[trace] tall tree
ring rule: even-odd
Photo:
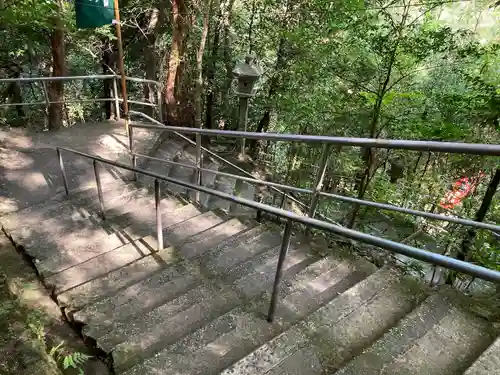
[[[63,13],[65,4],[63,0],[57,0],[57,11],[53,17],[53,28],[50,39],[52,56],[52,77],[61,77],[65,75],[65,64],[64,17]],[[63,109],[64,93],[64,82],[59,80],[50,82],[48,90],[48,95],[49,99],[52,103],[49,106],[49,129],[59,129],[63,127],[63,121],[64,113]]]

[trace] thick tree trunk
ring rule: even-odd
[[[232,124],[232,117],[233,112],[229,102],[231,86],[233,78],[233,74],[232,72],[233,68],[232,53],[230,39],[230,26],[232,22],[232,10],[235,0],[227,0],[226,6],[224,8],[224,13],[223,17],[224,29],[223,52],[223,56],[226,73],[226,78],[222,93],[222,100],[224,108],[224,129],[228,129]]]
[[[273,75],[271,79],[268,96],[268,101],[271,101],[276,93],[279,87],[279,79],[281,71],[284,67],[286,63],[285,54],[285,49],[286,39],[284,35],[282,35],[278,44],[277,55]],[[271,113],[271,109],[267,109],[259,122],[256,132],[267,132],[270,123]],[[259,152],[259,144],[261,143],[254,139],[249,141],[249,146],[250,154],[255,155]],[[286,23],[283,23],[283,29],[287,28],[286,27]]]
[[[152,9],[146,31],[146,44],[143,50],[145,62],[145,78],[151,80],[157,80],[157,69],[156,46],[157,35],[160,31],[163,21],[165,9],[159,6],[163,4],[161,1],[158,8]],[[151,103],[156,103],[156,86],[144,83],[143,88],[144,101]],[[150,115],[153,116],[155,109],[152,107],[148,107]]]
[[[178,74],[180,75],[179,69],[184,53],[184,46],[186,37],[188,30],[188,9],[184,0],[172,0],[172,39],[170,53],[168,63],[168,68],[164,88],[164,99],[166,107],[166,119],[169,124],[176,126],[180,125],[178,104],[176,96],[176,85],[179,80]]]
[[[203,83],[203,56],[204,52],[209,28],[209,24],[210,6],[211,0],[205,0],[206,4],[202,4],[203,20],[203,24],[199,47],[197,51],[196,58],[197,77],[196,81],[195,100],[195,127],[200,128],[202,127],[202,105]]]
[[[211,51],[207,68],[207,72],[206,76],[208,92],[206,98],[206,110],[205,127],[209,129],[213,128],[214,114],[215,95],[216,89],[215,83],[216,63],[218,57],[218,53],[220,41],[220,35],[221,29],[223,25],[223,15],[222,10],[219,10],[218,17],[215,25],[213,39],[211,47]],[[215,5],[217,5],[219,1],[215,1]],[[215,6],[212,8],[216,8]]]
[[[52,67],[52,76],[55,77],[64,76],[65,59],[64,36],[64,26],[61,19],[57,18],[54,22],[55,26],[52,32],[51,37]],[[52,102],[61,102],[59,103],[52,103],[49,107],[49,129],[55,130],[63,127],[63,117],[64,113],[63,109],[64,91],[64,85],[63,81],[52,81],[49,85],[48,92],[49,100]],[[63,5],[61,0],[59,0],[59,9],[62,10]]]
[[[113,57],[114,55],[112,49],[113,48],[111,43],[106,43],[104,48],[102,52],[102,72],[104,75],[113,74],[112,70],[114,65]],[[103,98],[111,98],[113,93],[113,79],[107,79],[103,81]],[[112,119],[113,117],[117,118],[114,108],[113,102],[109,101],[104,101],[103,105],[107,120],[108,119]]]

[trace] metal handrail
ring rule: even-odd
[[[4,103],[0,103],[0,108],[5,107],[32,106],[44,105],[47,107],[52,104],[75,103],[86,103],[111,102],[115,102],[115,108],[116,118],[120,120],[120,114],[119,103],[123,102],[123,98],[119,98],[116,80],[122,77],[118,74],[108,74],[105,75],[71,76],[47,77],[29,77],[7,78],[0,78],[0,83],[9,83],[16,82],[20,83],[41,82],[44,94],[45,101],[41,102]],[[57,81],[91,80],[96,79],[102,80],[109,79],[113,80],[112,97],[108,98],[74,99],[59,101],[51,101],[48,96],[47,91],[46,82]],[[162,84],[156,81],[147,79],[125,76],[125,80],[129,81],[155,85],[157,89],[157,103],[139,101],[137,100],[128,100],[128,103],[157,108],[159,118],[162,119],[162,109],[161,90]]]
[[[335,194],[323,192],[319,192],[319,195],[322,196],[345,202],[358,204],[370,207],[378,208],[384,210],[403,213],[435,220],[450,222],[467,226],[488,230],[495,232],[500,232],[500,225],[498,225],[450,216],[405,208],[389,204],[376,202]],[[281,189],[287,191],[292,191],[305,194],[317,194],[315,190],[300,188],[288,185],[271,182],[254,178],[250,178],[210,169],[200,168],[200,171],[237,179],[247,182]],[[198,168],[194,165],[176,162],[169,160],[153,157],[138,153],[133,153],[133,155],[143,158],[157,161],[181,167],[195,169]]]
[[[459,153],[489,156],[500,156],[500,145],[496,144],[485,144],[473,143],[411,140],[396,140],[376,138],[343,137],[314,135],[291,134],[285,133],[270,133],[235,131],[219,130],[184,127],[141,125],[141,127],[153,129],[162,129],[167,131],[188,134],[199,134],[205,136],[212,137],[221,136],[231,138],[245,138],[261,140],[285,141],[326,144],[370,148],[395,149],[400,149],[416,151],[431,151],[449,153]],[[162,124],[148,116],[136,111],[130,111],[130,114],[138,115],[153,121],[153,122]]]
[[[200,170],[200,171],[223,175],[248,182],[267,186],[283,194],[281,190],[310,194],[332,198],[340,201],[357,204],[389,211],[398,212],[431,219],[455,223],[459,224],[493,231],[494,232],[500,232],[500,226],[494,224],[481,222],[450,216],[405,208],[389,204],[369,201],[351,197],[308,189],[300,188],[288,185],[275,183],[254,178],[251,174],[210,151],[211,150],[204,149],[218,158],[223,161],[251,176],[252,178],[201,168],[192,165],[182,164],[182,166]],[[156,130],[164,130],[171,131],[193,144],[196,144],[192,140],[177,131],[170,130],[172,127],[161,125],[139,124],[130,123],[130,127],[142,128]],[[475,149],[472,146],[479,146],[476,149],[483,150],[486,145],[448,142],[448,146],[454,149],[464,147],[464,144],[467,149]],[[211,136],[215,132],[219,135],[221,133],[230,137],[235,133],[244,133],[245,135],[258,136],[263,133],[223,131],[210,131]],[[342,137],[321,137],[323,138],[332,139],[339,144],[344,145],[350,145],[352,138]],[[160,161],[174,165],[179,163],[135,153],[132,152],[133,155]],[[191,133],[206,133],[204,129],[181,128],[175,127],[182,132]],[[400,142],[412,142],[411,147],[421,147],[429,142],[423,141],[397,141]],[[130,114],[139,115],[158,124],[159,122],[149,116],[132,110]],[[326,160],[321,161],[322,168],[318,177],[323,176],[326,165]],[[493,147],[494,151],[500,155],[500,145],[488,145]],[[130,133],[129,144],[130,150],[133,150],[132,145],[132,136]],[[384,142],[392,145],[391,140],[379,140]],[[323,178],[319,178],[315,185],[317,187]],[[329,153],[327,148],[323,153],[323,157]],[[314,212],[309,212],[310,217],[314,217]],[[356,140],[367,141],[363,137]],[[300,202],[302,206],[309,208],[308,206]],[[331,220],[327,220],[334,224],[338,224]],[[314,200],[311,208],[315,207]],[[284,134],[277,134],[281,137]],[[304,136],[307,137],[317,137],[315,136]]]
[[[256,210],[260,210],[310,227],[331,232],[338,235],[388,250],[388,251],[447,268],[492,282],[500,283],[500,272],[487,268],[439,254],[368,234],[329,223],[325,221],[296,214],[292,212],[236,196],[212,189],[148,171],[133,167],[129,165],[64,147],[57,147],[57,151],[66,192],[69,196],[67,180],[61,151],[68,152],[91,159],[94,163],[99,162],[151,177],[155,179],[175,184],[190,189],[215,196]],[[104,205],[102,199],[102,194],[99,194],[102,209],[104,212]],[[284,238],[284,242],[288,242],[290,238]],[[100,185],[100,179],[97,179],[97,184]],[[291,235],[290,229],[287,235]],[[159,232],[158,237],[163,235]]]
[[[133,111],[129,111],[129,115],[137,115],[157,124],[158,125],[140,124],[134,123],[132,122],[129,124],[130,128],[140,128],[156,130],[168,130],[169,127],[164,125],[155,119],[141,112]],[[311,207],[289,194],[287,194],[279,189],[271,183],[265,184],[263,180],[258,180],[261,185],[265,185],[270,187],[270,189],[282,196],[282,206],[286,198],[310,212]],[[238,166],[208,149],[200,145],[200,149],[216,159],[247,176],[249,176],[253,179],[253,175],[244,169]],[[197,145],[197,143],[182,134],[182,132],[174,131],[169,131],[193,145]],[[132,155],[134,155],[133,148],[133,132],[129,132],[129,149]],[[336,222],[319,213],[316,213],[317,216],[322,218],[322,219],[330,222],[336,224]],[[242,177],[244,176],[234,175],[229,176],[245,181],[247,179]],[[200,172],[201,170],[200,166],[192,167],[197,168]],[[135,167],[135,159],[133,156],[133,164]],[[162,158],[157,160],[165,161]]]
[[[30,77],[8,78],[1,78],[0,83],[23,82],[29,82],[52,81],[68,81],[75,80],[98,79],[106,79],[119,78],[122,76],[118,74],[108,74],[106,75],[99,75],[77,76],[73,76],[39,77]],[[132,82],[136,82],[154,84],[161,88],[162,84],[160,82],[151,80],[127,76],[126,75],[125,79]]]

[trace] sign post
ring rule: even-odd
[[[118,48],[118,66],[120,73],[122,98],[126,132],[128,135],[129,127],[128,100],[124,64],[124,57],[122,41],[119,7],[119,0],[79,0],[75,2],[76,22],[77,28],[95,28],[111,24],[115,24]]]

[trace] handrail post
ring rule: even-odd
[[[158,243],[158,250],[162,250],[163,248],[163,232],[162,221],[161,204],[160,187],[160,183],[158,179],[154,179],[155,198],[156,220],[157,241]]]
[[[112,80],[113,84],[113,93],[115,108],[115,120],[120,120],[121,116],[120,115],[120,109],[118,92],[116,79],[116,75]]]
[[[42,81],[42,90],[43,92],[46,105],[45,106],[45,116],[46,124],[45,124],[48,128],[49,123],[50,119],[49,121],[50,100],[48,94],[47,86],[45,81]]]
[[[62,177],[66,195],[69,195],[68,183],[63,160],[61,150],[58,148],[56,149],[59,163],[59,165]]]
[[[162,95],[161,88],[156,85],[155,85],[157,89],[157,108],[159,121],[163,123],[163,116],[162,99]]]
[[[281,281],[283,270],[283,265],[289,248],[291,237],[292,231],[293,221],[289,219],[286,224],[284,232],[281,246],[278,261],[275,279],[274,281],[273,288],[270,305],[267,318],[267,322],[273,322],[276,308],[278,300],[279,286]]]
[[[201,139],[201,135],[198,133],[196,133],[196,157],[195,184],[199,186],[203,185],[202,184],[201,173],[202,164],[203,160],[202,161]],[[195,201],[200,204],[200,193],[197,189],[197,191],[195,191]]]
[[[93,164],[96,182],[98,195],[101,211],[101,216],[104,221],[106,219],[105,214],[105,209],[103,195],[101,181],[98,169],[97,160],[93,159]]]
[[[318,201],[322,187],[326,171],[328,165],[329,153],[331,149],[331,145],[325,144],[324,143],[321,158],[320,165],[316,179],[314,189],[314,194],[311,200],[310,207],[308,215],[309,217],[314,218]]]
[[[136,169],[136,155],[134,154],[133,145],[133,127],[131,126],[130,125],[128,134],[129,150],[131,158],[131,163],[134,169],[135,167]],[[133,172],[133,181],[137,181],[137,173],[135,172]]]

